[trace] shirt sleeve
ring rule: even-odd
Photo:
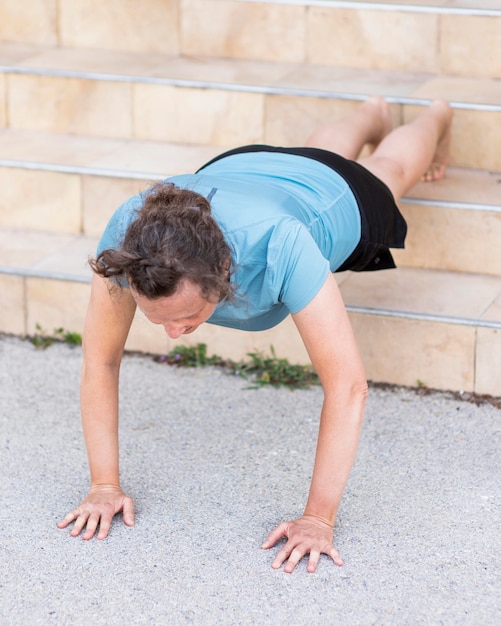
[[[310,303],[320,290],[324,283],[330,271],[329,262],[322,254],[317,244],[308,230],[304,225],[296,221],[292,222],[286,221],[274,234],[270,243],[268,253],[268,268],[271,272],[271,279],[279,293],[278,299],[286,306],[290,313],[297,313]]]
[[[99,241],[97,249],[97,255],[106,249],[119,248],[125,235],[127,229],[130,224],[136,217],[138,212],[142,205],[142,198],[141,194],[137,194],[126,201],[117,209],[110,219]]]

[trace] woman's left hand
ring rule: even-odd
[[[333,544],[333,529],[327,522],[310,515],[303,515],[302,517],[290,522],[283,522],[274,530],[270,533],[262,546],[263,549],[268,549],[274,546],[281,538],[286,537],[288,541],[278,552],[272,564],[273,569],[279,569],[286,560],[284,571],[288,573],[292,572],[302,557],[309,553],[309,562],[306,570],[311,573],[315,573],[321,553],[326,554],[331,557],[336,565],[342,566],[343,562]]]

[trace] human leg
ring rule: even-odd
[[[401,126],[385,136],[372,155],[358,162],[387,184],[397,200],[421,179],[428,181],[438,180],[443,177],[449,160],[449,150],[453,112],[449,104],[443,100],[435,100],[422,114],[411,123]]]
[[[338,120],[320,127],[312,133],[306,142],[304,146],[319,148],[334,152],[346,158],[356,160],[365,144],[379,144],[384,137],[391,131],[391,117],[388,103],[382,97],[374,96],[365,101],[352,112],[346,116]]]

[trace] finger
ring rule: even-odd
[[[134,504],[132,498],[125,497],[123,501],[123,520],[126,525],[130,526],[134,526]],[[108,535],[113,520],[114,514],[103,514],[100,520],[99,527],[99,532],[97,536],[99,540],[105,539]]]
[[[291,553],[287,562],[284,568],[284,572],[288,573],[292,573],[295,568],[297,564],[305,554],[304,550],[298,547],[296,547]]]
[[[285,522],[281,522],[274,530],[270,532],[266,540],[262,545],[262,549],[268,549],[272,547],[282,538],[288,536],[288,524]]]
[[[61,520],[57,523],[57,527],[61,529],[66,528],[71,522],[74,518],[68,519],[68,516],[67,516]]]
[[[288,542],[282,549],[278,551],[272,564],[272,568],[279,569],[282,565],[289,557],[294,549],[294,545]]]
[[[343,566],[344,562],[339,554],[335,548],[336,547],[332,547],[327,553],[332,559],[337,566]]]
[[[68,513],[63,519],[58,522],[57,527],[60,528],[65,528],[80,515],[80,513],[79,508]]]
[[[126,498],[124,502],[123,511],[123,520],[125,524],[129,526],[133,526],[135,517],[134,514],[134,501],[130,498]]]
[[[98,525],[100,519],[100,515],[93,514],[88,517],[85,532],[82,537],[85,541],[91,539],[94,535]]]
[[[316,571],[320,556],[320,552],[317,550],[311,550],[307,570],[309,573],[313,573]]]
[[[85,512],[80,514],[76,520],[72,530],[70,531],[71,536],[78,536],[87,522],[88,516],[89,518],[89,512]]]
[[[99,532],[96,539],[100,540],[104,539],[108,536],[112,521],[113,515],[102,514],[99,525]]]

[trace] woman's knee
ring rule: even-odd
[[[374,154],[359,161],[360,164],[385,183],[391,191],[395,199],[400,198],[408,189],[410,185],[407,179],[405,169],[401,163],[393,158]]]

